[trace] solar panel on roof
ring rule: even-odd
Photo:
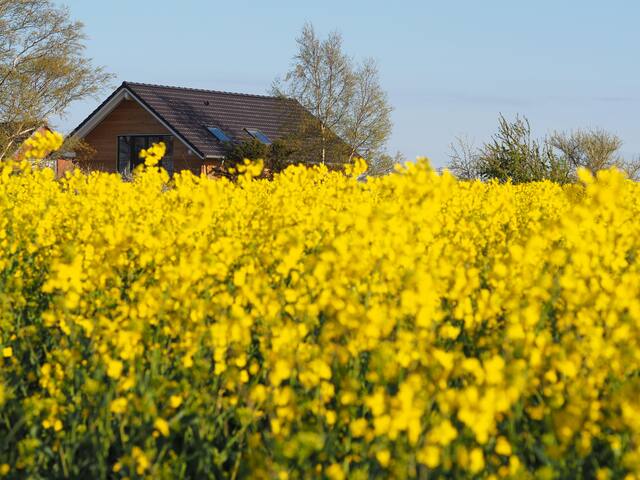
[[[270,139],[263,133],[259,130],[255,129],[246,129],[247,133],[262,143],[266,145],[270,145],[272,143]]]
[[[207,127],[207,130],[219,140],[219,141],[224,142],[229,142],[231,141],[230,137],[226,135],[224,131],[217,127]]]

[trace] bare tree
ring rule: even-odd
[[[384,153],[378,155],[371,159],[367,171],[365,172],[366,176],[383,176],[393,172],[396,164],[400,164],[403,165],[407,160],[405,156],[400,152],[398,150],[394,156]]]
[[[342,51],[342,36],[337,32],[332,32],[324,39],[319,39],[311,23],[306,23],[297,39],[298,51],[293,60],[290,71],[286,73],[283,80],[274,82],[273,89],[274,93],[296,99],[314,116],[319,128],[318,134],[320,146],[319,151],[322,162],[328,161],[328,154],[350,158],[357,154],[365,156],[379,151],[386,141],[390,133],[391,127],[389,116],[391,111],[385,94],[380,87],[377,65],[371,60],[365,60],[358,68],[354,68],[353,60]],[[348,150],[344,151],[344,144],[348,144]]]
[[[622,160],[620,163],[619,168],[626,173],[629,178],[634,181],[640,181],[640,155],[630,160]]]
[[[601,129],[591,129],[589,130],[577,130],[569,133],[563,132],[555,132],[546,140],[550,146],[558,151],[573,168],[583,167],[588,169],[594,174],[600,170],[612,167],[620,167],[624,164],[619,152],[622,142],[620,138],[613,134]]]
[[[364,61],[355,72],[355,82],[347,116],[343,125],[338,125],[342,137],[351,146],[350,158],[357,154],[370,160],[380,154],[383,146],[391,133],[392,127],[390,116],[392,109],[388,103],[387,96],[380,86],[378,69],[375,61],[369,58]]]
[[[447,167],[456,177],[462,180],[472,180],[480,178],[478,152],[474,146],[472,141],[466,136],[460,136],[455,138],[454,142],[450,144],[450,161]]]
[[[342,51],[342,39],[339,33],[333,32],[324,40],[319,39],[312,25],[308,23],[303,26],[301,34],[296,40],[298,47],[298,52],[294,57],[291,70],[284,76],[284,86],[277,81],[274,85],[275,92],[298,100],[319,121],[321,158],[322,162],[326,162],[326,152],[330,132],[335,130],[338,125],[343,122],[347,115],[349,106],[349,100],[353,94],[354,78],[351,69],[350,60]]]
[[[63,114],[71,102],[98,93],[111,77],[100,68],[93,67],[84,54],[85,37],[82,23],[70,20],[68,9],[56,6],[51,0],[0,0],[0,161],[16,147],[18,142],[37,128],[51,116]]]
[[[640,181],[640,157],[632,159],[625,159],[620,153],[623,141],[616,135],[599,128],[573,131],[569,133],[563,132],[554,132],[547,140],[550,146],[558,151],[560,156],[575,170],[580,167],[586,168],[594,174],[600,170],[615,167],[626,173],[629,178],[635,181]]]

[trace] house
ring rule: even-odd
[[[33,138],[37,135],[42,135],[53,132],[53,131],[45,121],[35,121],[31,122],[8,122],[0,123],[0,142],[6,143],[0,160],[7,157],[17,161],[25,160],[31,148],[27,143],[29,139]],[[42,158],[31,158],[30,160],[40,167],[52,168],[55,172],[57,177],[61,176],[68,170],[73,169],[72,153],[67,152],[67,154],[56,152],[56,155],[51,155],[55,152],[48,151],[44,151]]]
[[[9,158],[20,161],[25,158],[25,154],[29,148],[24,144],[27,140],[37,134],[43,134],[51,131],[50,127],[44,122],[11,122],[0,124],[0,129],[3,139],[8,139],[7,152]]]
[[[163,141],[167,146],[167,153],[161,165],[170,172],[188,170],[196,174],[214,174],[224,168],[225,147],[228,142],[241,142],[252,138],[267,144],[292,134],[300,120],[311,116],[297,101],[278,97],[146,84],[129,82],[124,82],[81,123],[70,135],[87,143],[95,152],[91,159],[85,161],[82,166],[86,169],[128,174],[140,163],[139,152],[153,143]]]
[[[7,158],[11,158],[15,160],[23,160],[28,147],[24,144],[27,140],[37,134],[42,134],[52,131],[46,121],[32,120],[16,120],[18,121],[0,122],[0,160]]]

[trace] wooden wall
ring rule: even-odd
[[[67,171],[72,171],[75,167],[73,160],[64,158],[57,158],[56,161],[56,166],[55,170],[57,178],[63,177]]]

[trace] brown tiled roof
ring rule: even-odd
[[[225,152],[222,144],[208,131],[206,127],[219,127],[233,140],[239,141],[251,138],[244,129],[258,129],[273,141],[291,132],[295,119],[302,115],[309,115],[297,101],[277,97],[177,87],[154,85],[130,82],[123,82],[121,88],[126,88],[140,101],[166,122],[203,156],[223,156]]]

